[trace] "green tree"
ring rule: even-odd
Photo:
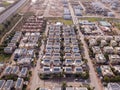
[[[67,84],[68,83],[64,82],[62,84],[62,90],[65,90],[67,86]]]
[[[110,82],[110,78],[108,76],[104,76],[103,81],[109,83]]]

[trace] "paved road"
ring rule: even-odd
[[[47,0],[45,1],[47,1],[47,5],[43,15],[45,17],[49,16],[50,7],[51,5],[51,1]]]
[[[39,82],[40,81],[39,74],[38,76],[40,67],[40,62],[42,55],[41,55],[43,51],[44,47],[44,44],[42,42],[41,51],[39,53],[40,55],[39,60],[38,58],[36,66],[33,70],[33,73],[30,87],[30,90],[36,90],[37,87],[36,86]]]
[[[4,22],[7,18],[17,11],[26,1],[29,1],[27,0],[20,0],[20,1],[10,8],[0,15],[0,23]]]
[[[79,1],[79,3],[83,9],[84,13],[85,11],[86,10],[81,1]]]
[[[92,61],[89,56],[88,49],[86,43],[84,39],[84,35],[80,32],[79,25],[78,24],[79,22],[76,16],[75,15],[71,5],[70,4],[71,3],[67,3],[69,4],[69,10],[70,9],[73,21],[74,24],[77,25],[78,32],[82,43],[83,43],[83,45],[85,53],[85,57],[88,61],[88,63],[90,70],[89,71],[91,84],[94,88],[95,86],[95,90],[103,90],[102,85],[99,81],[98,77],[97,76],[93,66]]]
[[[42,59],[42,56],[43,56],[43,50],[44,50],[44,43],[43,43],[44,41],[43,40],[41,41],[42,43],[41,47],[40,46],[39,59],[37,61],[36,67],[34,68],[34,70],[33,70],[32,80],[31,80],[31,86],[30,86],[30,90],[36,90],[36,88],[40,87],[40,85],[42,85],[44,87],[44,82],[40,80],[39,76],[38,75],[39,74],[39,70],[40,70],[40,60]],[[47,36],[47,33],[48,33],[48,26],[46,28],[45,34]],[[42,82],[40,83],[40,82]],[[39,85],[39,84],[41,84]]]

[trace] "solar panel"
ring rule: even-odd
[[[20,87],[22,83],[23,79],[22,78],[18,78],[17,80],[16,87]]]
[[[5,82],[4,80],[0,80],[0,88],[2,88],[2,87]]]

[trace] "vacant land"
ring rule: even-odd
[[[48,20],[50,21],[49,22],[53,23],[57,22],[61,22],[65,24],[66,25],[72,25],[73,24],[72,20],[65,20],[61,18],[52,18]]]
[[[103,18],[99,17],[101,18],[97,17],[96,18],[94,17],[82,17],[84,18],[79,18],[79,20],[87,20],[91,22],[94,22],[102,20],[113,22],[120,22],[120,19],[110,18]]]
[[[116,28],[120,30],[120,23],[116,23],[114,24]]]

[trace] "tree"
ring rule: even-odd
[[[66,90],[67,84],[68,83],[64,82],[62,84],[62,90]]]
[[[38,90],[39,90],[39,88],[35,89]]]
[[[110,82],[110,78],[108,76],[104,76],[103,81],[109,83]]]
[[[82,73],[81,76],[83,79],[88,79],[89,77],[89,72],[84,72],[86,73]]]

